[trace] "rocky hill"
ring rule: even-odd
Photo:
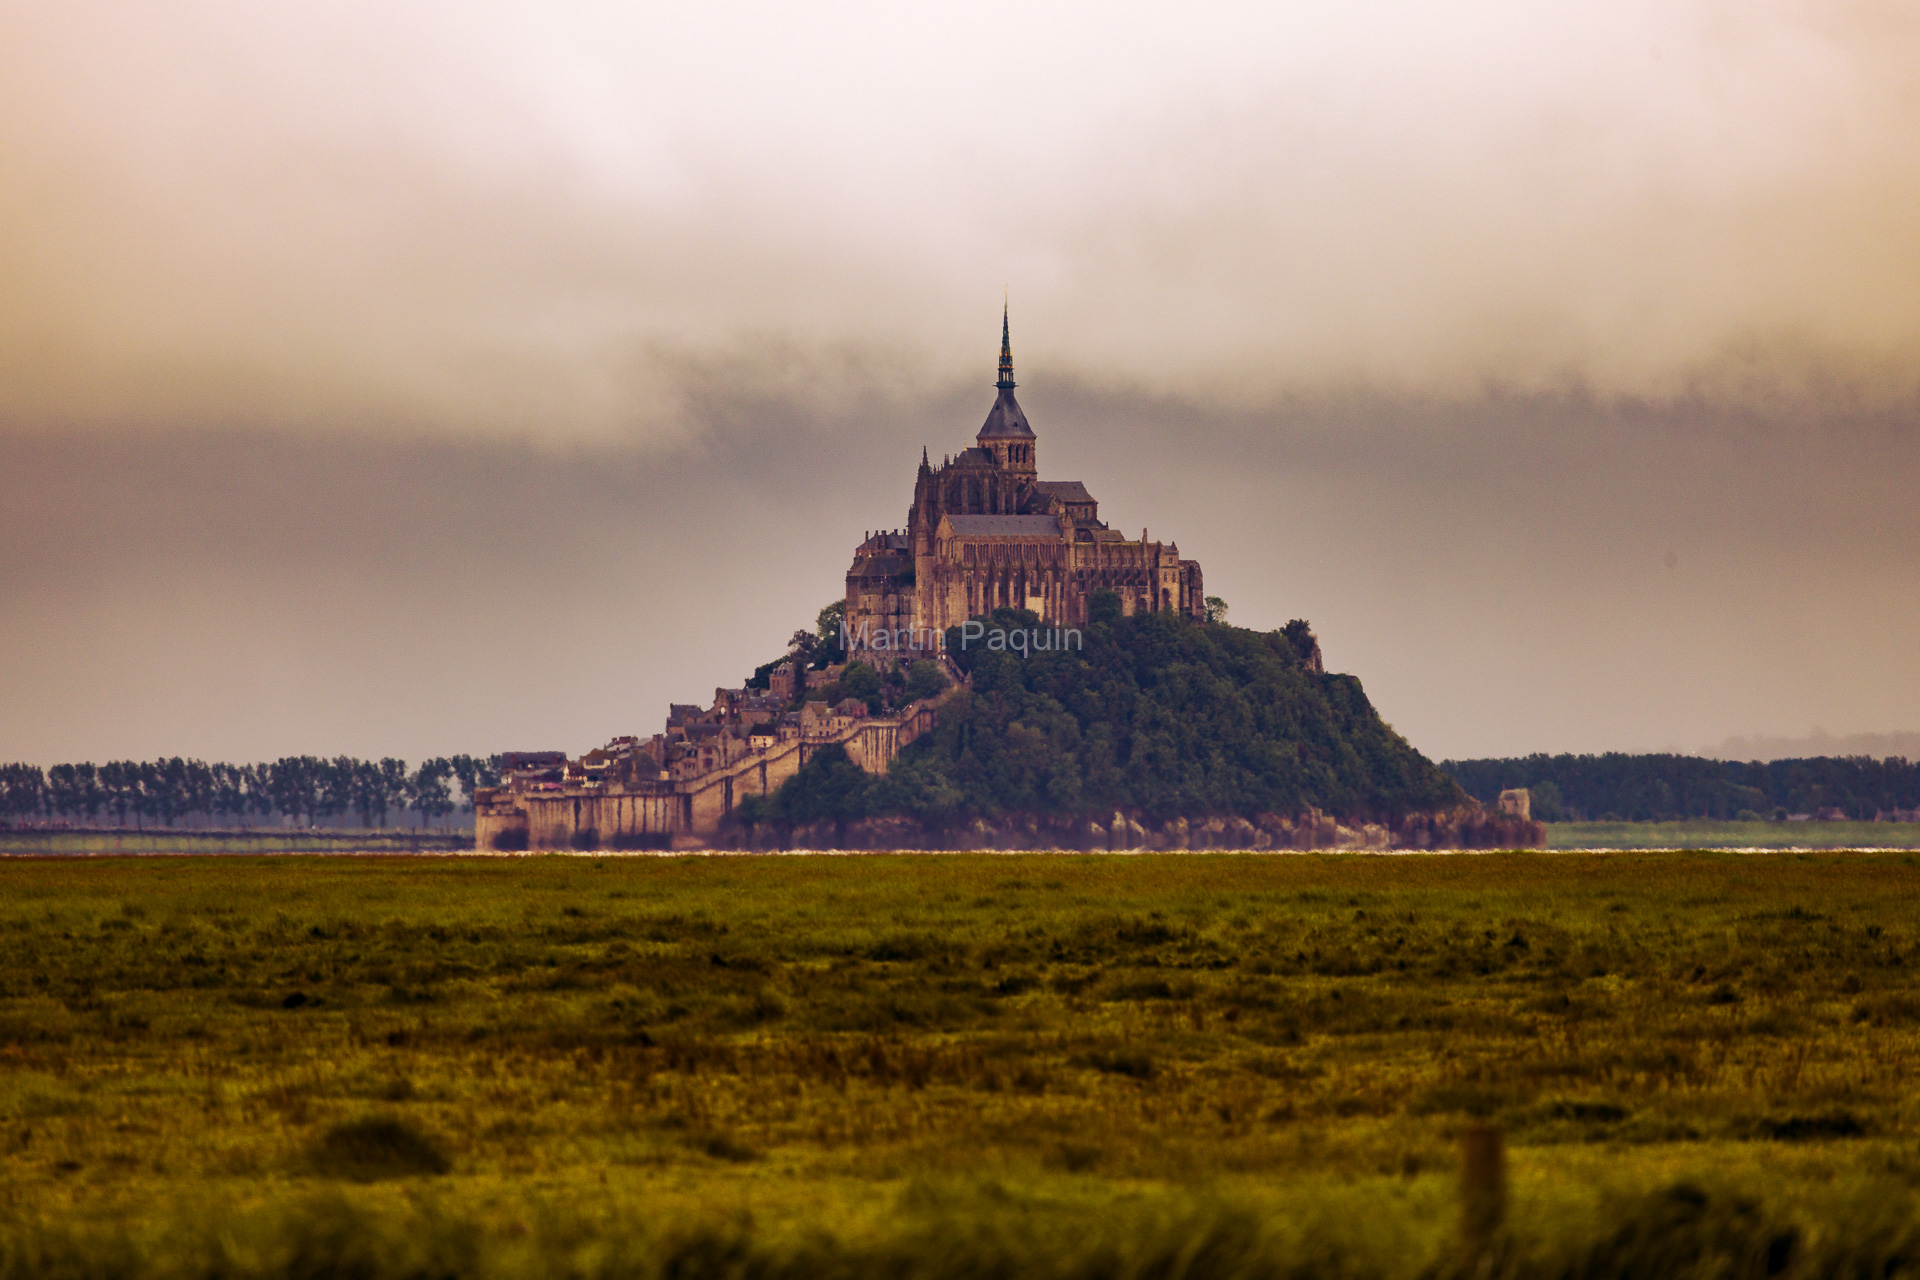
[[[1490,814],[1378,717],[1355,676],[1319,672],[1317,646],[1304,622],[1268,634],[1161,613],[1121,617],[1109,608],[1084,630],[1084,646],[1023,654],[963,643],[959,627],[949,633],[948,651],[971,679],[941,702],[939,728],[907,747],[885,775],[867,775],[836,750],[823,751],[771,797],[742,804],[732,839],[743,847],[1013,847],[1140,848],[1527,845],[1540,841],[1538,825]],[[1039,619],[1021,610],[1000,610],[986,624],[1009,630],[1039,628]]]

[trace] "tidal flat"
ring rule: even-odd
[[[933,855],[844,858],[22,858],[0,866],[0,1276],[967,1276],[1902,1275],[1920,1269],[1920,854],[1895,854],[1498,854],[1466,857]],[[1498,1227],[1467,1257],[1460,1242],[1459,1141],[1471,1125],[1503,1133],[1511,1181]]]

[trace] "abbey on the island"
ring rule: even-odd
[[[1169,543],[1130,539],[1099,520],[1096,501],[1081,482],[1038,480],[1036,436],[1015,398],[1008,326],[1004,313],[997,399],[973,446],[935,468],[923,453],[906,530],[870,535],[860,546],[848,576],[844,618],[847,655],[807,677],[800,654],[769,667],[759,687],[717,688],[712,708],[672,705],[663,732],[646,739],[624,735],[574,761],[561,752],[516,752],[502,758],[502,784],[473,791],[478,850],[702,847],[747,797],[770,795],[819,751],[836,747],[860,768],[881,773],[902,749],[935,727],[939,690],[969,678],[941,648],[944,631],[1008,605],[1032,610],[1043,622],[1035,648],[1088,622],[1090,597],[1101,588],[1116,592],[1125,613],[1161,611],[1204,617],[1201,569]],[[852,662],[864,662],[895,677],[879,698],[821,701]],[[931,661],[933,690],[900,679],[902,662]]]
[[[845,622],[849,646],[879,660],[896,651],[937,647],[943,630],[1007,605],[1028,609],[1049,625],[1085,625],[1090,597],[1103,588],[1118,594],[1124,613],[1171,611],[1197,618],[1205,616],[1202,574],[1198,561],[1181,559],[1175,543],[1151,541],[1143,528],[1137,541],[1099,519],[1098,503],[1082,482],[1039,479],[1037,437],[1015,397],[1008,321],[1004,313],[996,400],[972,447],[933,466],[924,448],[905,529],[870,534],[859,546],[847,576]]]

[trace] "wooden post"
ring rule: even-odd
[[[1461,1133],[1461,1185],[1460,1274],[1464,1277],[1480,1276],[1488,1261],[1488,1254],[1494,1237],[1504,1222],[1507,1205],[1507,1181],[1502,1128],[1493,1124],[1471,1125]]]

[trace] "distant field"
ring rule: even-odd
[[[1920,824],[1856,822],[1722,822],[1701,820],[1657,823],[1607,822],[1547,824],[1549,849],[1691,849],[1710,848],[1807,849],[1920,848]]]
[[[387,852],[440,851],[472,848],[472,832],[311,830],[271,829],[246,832],[199,832],[162,829],[149,831],[0,831],[0,854],[51,855],[150,854],[243,854],[259,852]]]
[[[370,853],[446,852],[471,850],[471,832],[265,830],[242,833],[204,833],[165,830],[142,832],[0,832],[0,854],[92,855],[129,854]],[[1547,825],[1548,848],[1640,850],[1720,848],[1815,849],[1895,848],[1920,850],[1920,824],[1803,822],[1795,823],[1690,821],[1666,823],[1563,823]]]
[[[0,870],[0,1275],[711,1276],[1448,1276],[1456,1265],[1456,1142],[1463,1125],[1496,1121],[1511,1143],[1512,1207],[1483,1275],[1907,1275],[1920,1261],[1920,989],[1920,854],[1629,854],[1542,857],[946,856],[844,858],[15,859]]]

